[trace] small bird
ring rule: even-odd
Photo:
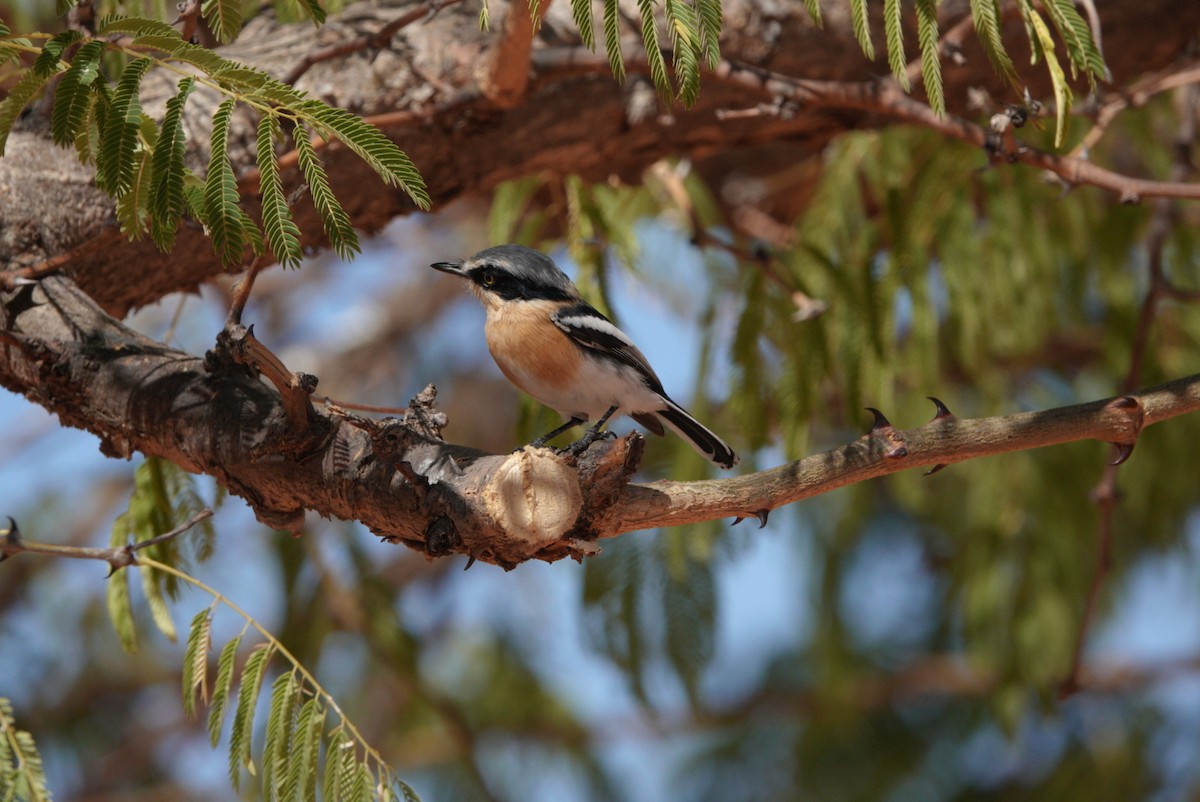
[[[600,436],[600,428],[615,415],[628,415],[655,435],[664,435],[664,424],[690,443],[699,454],[727,470],[740,461],[734,450],[670,398],[643,353],[612,322],[586,302],[566,274],[546,255],[525,246],[509,244],[486,249],[464,261],[437,262],[430,267],[465,279],[486,310],[485,336],[492,356],[508,380],[535,399],[561,413],[567,422],[529,444],[536,449],[567,429],[595,419],[595,424],[570,449],[577,455]]]

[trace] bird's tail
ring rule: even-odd
[[[739,463],[739,457],[723,440],[695,419],[685,410],[669,399],[665,399],[668,405],[666,409],[656,410],[654,414],[676,433],[690,443],[697,452],[722,468],[728,469]]]

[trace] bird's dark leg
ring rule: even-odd
[[[569,429],[584,423],[584,419],[577,417],[572,417],[559,427],[546,434],[539,437],[530,443],[528,447],[533,448],[541,448],[550,440]],[[523,450],[524,447],[516,450]]]
[[[603,426],[618,409],[618,405],[613,405],[599,418],[593,426],[588,429],[582,438],[567,448],[573,455],[577,456],[582,453],[597,439],[601,436],[600,430]]]

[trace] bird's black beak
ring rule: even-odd
[[[463,269],[463,261],[451,261],[449,262],[441,262],[430,264],[432,268],[455,276],[464,277],[467,275]]]

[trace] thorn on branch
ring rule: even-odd
[[[884,452],[884,457],[890,459],[898,459],[908,456],[908,449],[903,437],[894,427],[882,412],[875,408],[867,407],[874,417],[874,421],[869,434],[881,438],[887,447]]]
[[[764,528],[767,524],[771,509],[763,508],[758,510],[750,512],[745,516],[739,516],[735,518],[731,526],[736,526],[748,517],[755,517],[759,522],[759,529]]]
[[[934,421],[954,418],[953,414],[948,408],[946,404],[936,397],[926,397],[935,405],[936,413],[933,419]]]

